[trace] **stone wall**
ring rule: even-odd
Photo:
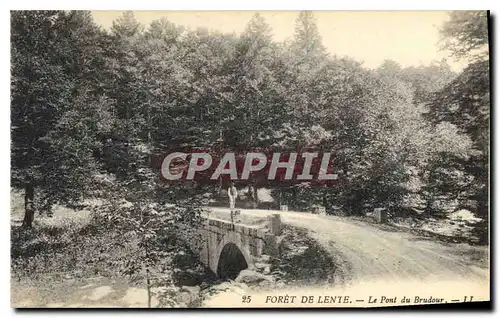
[[[255,260],[264,254],[269,255],[276,255],[278,251],[276,235],[279,235],[281,228],[281,220],[278,215],[269,217],[267,227],[256,227],[240,224],[233,224],[229,221],[207,218],[203,227],[199,229],[202,239],[202,243],[199,249],[200,258],[203,263],[216,273],[221,252],[225,245],[230,243],[234,244],[238,247],[245,258],[249,269],[253,269]]]

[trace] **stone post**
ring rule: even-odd
[[[374,214],[375,218],[378,223],[387,223],[387,213],[386,209],[382,208],[375,208],[374,210]]]
[[[268,227],[270,231],[272,234],[277,236],[281,235],[281,219],[280,214],[273,214],[269,216],[268,217]]]

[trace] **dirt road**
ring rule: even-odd
[[[375,225],[343,218],[305,213],[262,210],[242,210],[242,214],[249,218],[258,219],[274,213],[280,213],[284,223],[307,229],[310,236],[316,240],[333,259],[336,266],[336,275],[342,275],[342,281],[347,283],[346,289],[330,291],[332,296],[339,292],[361,298],[380,293],[398,295],[410,295],[437,296],[457,294],[454,298],[461,299],[465,294],[474,296],[476,300],[489,300],[489,277],[487,248],[470,246],[466,244],[452,244],[437,242],[408,233],[395,230],[390,227],[382,228]],[[141,307],[147,306],[147,293],[145,289],[127,286],[127,282],[115,282],[96,277],[81,281],[71,279],[57,284],[52,281],[46,283],[22,282],[13,281],[11,288],[11,304],[15,307]],[[212,297],[203,304],[207,307],[242,307],[241,297],[249,291],[229,290]],[[324,294],[328,291],[322,287],[316,291],[305,285],[303,291],[291,290],[298,295]],[[216,213],[228,217],[230,210],[222,208],[213,208]],[[266,294],[259,298],[256,293],[254,298],[264,300]],[[261,303],[265,306],[277,305]],[[330,286],[334,288],[345,286]]]
[[[397,230],[388,226],[384,228],[371,224],[339,217],[318,215],[306,213],[260,210],[242,210],[242,214],[249,216],[263,216],[274,213],[280,213],[284,222],[291,225],[307,229],[310,236],[320,243],[323,248],[331,255],[345,280],[353,282],[365,282],[382,279],[386,282],[407,282],[411,280],[424,281],[454,281],[458,280],[484,282],[489,281],[488,260],[487,248],[483,247],[476,247],[465,244],[451,244],[439,242]],[[215,209],[215,211],[222,213],[228,213],[228,209]]]

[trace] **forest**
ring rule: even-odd
[[[489,144],[490,100],[488,16],[486,12],[466,11],[451,12],[448,20],[440,29],[442,49],[450,51],[450,58],[467,61],[467,66],[459,72],[453,72],[445,59],[428,65],[404,67],[389,59],[373,70],[352,58],[333,55],[324,47],[313,13],[308,11],[297,13],[293,38],[283,42],[274,41],[272,30],[261,15],[255,14],[241,34],[227,34],[203,28],[191,29],[173,23],[166,17],[142,26],[130,11],[114,21],[110,30],[99,26],[88,11],[11,11],[11,187],[22,192],[24,217],[17,236],[30,234],[38,216],[50,215],[56,205],[78,208],[89,198],[103,200],[97,211],[100,227],[142,234],[147,259],[152,257],[159,233],[174,233],[180,223],[196,224],[206,202],[220,196],[220,185],[167,184],[161,180],[158,158],[172,151],[189,147],[207,147],[216,151],[235,151],[260,148],[281,152],[291,152],[307,147],[330,153],[340,180],[333,186],[316,186],[309,183],[257,182],[253,179],[235,184],[240,189],[247,189],[254,207],[259,207],[257,190],[264,187],[294,210],[305,211],[315,203],[325,206],[328,215],[361,216],[375,208],[386,208],[390,218],[409,217],[438,219],[463,208],[482,220],[476,224],[483,244],[488,244],[489,200]]]
[[[105,175],[115,176],[119,188],[141,176],[155,185],[159,168],[151,164],[153,155],[182,147],[208,147],[230,149],[262,148],[292,151],[308,145],[335,153],[334,165],[339,169],[341,181],[338,186],[320,189],[301,184],[286,188],[292,195],[287,203],[292,206],[318,201],[341,207],[348,214],[360,214],[366,206],[381,206],[393,210],[416,209],[431,215],[459,206],[470,210],[484,219],[488,214],[489,83],[488,35],[485,12],[454,12],[441,31],[444,45],[457,57],[470,59],[469,65],[459,74],[452,72],[445,60],[426,66],[404,68],[388,59],[379,68],[372,70],[349,58],[339,58],[326,52],[311,12],[302,12],[297,17],[294,38],[284,44],[272,41],[272,31],[263,18],[256,13],[240,36],[199,29],[188,30],[163,18],[143,27],[129,11],[115,21],[109,31],[97,26],[89,12],[14,11],[12,15],[11,88],[12,186],[25,190],[27,203],[25,226],[31,226],[35,210],[47,213],[55,203],[75,203],[102,190],[95,178]]]

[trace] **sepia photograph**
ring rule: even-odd
[[[361,308],[449,308],[472,305],[491,309],[490,204],[491,17],[489,11],[131,11],[11,10],[10,15],[10,299],[11,308]]]

